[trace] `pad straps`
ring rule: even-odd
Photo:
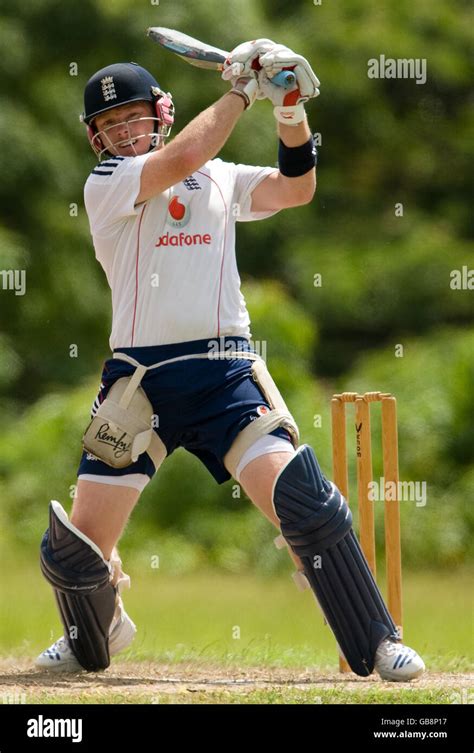
[[[114,352],[114,358],[124,361],[136,367],[132,375],[129,382],[120,399],[119,404],[122,409],[127,409],[146,372],[171,363],[197,358],[201,359],[206,358],[209,360],[230,359],[245,359],[254,361],[259,360],[263,362],[263,360],[257,353],[242,351],[219,351],[210,355],[209,353],[189,354],[169,359],[147,366],[141,363],[129,355],[119,352]],[[146,451],[150,457],[157,469],[166,456],[167,452],[164,444],[157,433],[158,432],[152,431],[151,441]]]

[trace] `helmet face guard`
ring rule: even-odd
[[[174,106],[171,94],[163,91],[150,73],[135,63],[120,63],[111,65],[96,72],[87,83],[84,95],[85,110],[80,119],[86,124],[89,141],[93,150],[100,160],[105,155],[114,157],[111,147],[125,145],[129,142],[134,144],[138,138],[151,138],[150,151],[160,147],[169,135],[174,121]],[[94,124],[94,120],[98,115],[133,101],[148,101],[153,105],[154,115],[123,122],[99,131]],[[151,132],[137,136],[131,136],[129,124],[138,120],[149,120],[153,126]],[[123,123],[127,124],[128,134],[127,138],[115,143],[108,137],[107,132]]]
[[[162,132],[163,127],[157,117],[147,116],[130,119],[101,129],[90,127],[89,129],[94,134],[90,140],[91,147],[97,155],[100,161],[104,155],[110,156],[114,156],[116,149],[130,145],[135,157],[140,153],[135,150],[136,143],[141,139],[151,139],[150,150],[160,147],[167,134]],[[132,135],[130,126],[135,123],[143,122],[149,121],[150,127],[150,131],[144,134]],[[112,139],[112,134],[119,129],[123,130],[124,126],[127,131],[127,135],[124,139],[117,141]]]

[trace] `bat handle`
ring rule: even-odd
[[[296,83],[296,77],[293,71],[288,69],[283,69],[274,76],[271,80],[273,84],[286,89],[292,89]],[[257,58],[253,61],[252,68],[258,71],[262,67]]]
[[[287,89],[291,89],[296,83],[296,76],[292,71],[288,70],[283,70],[278,73],[271,79],[272,83],[280,87]]]

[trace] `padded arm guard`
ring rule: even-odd
[[[66,637],[75,656],[83,668],[89,671],[95,671],[107,668],[110,664],[109,647],[109,630],[114,614],[116,598],[116,590],[110,581],[111,576],[109,563],[104,559],[99,548],[70,522],[66,513],[58,501],[52,501],[50,505],[50,524],[42,539],[40,559],[42,573],[53,587]]]
[[[387,609],[352,528],[352,516],[346,501],[337,488],[323,476],[312,448],[304,444],[281,471],[275,483],[273,495],[275,510],[281,522],[282,534],[293,550],[303,561],[304,572],[343,653],[352,670],[358,675],[367,676],[373,672],[376,651],[383,638],[398,639],[396,627]]]

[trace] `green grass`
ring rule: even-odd
[[[310,592],[299,593],[289,577],[268,578],[245,575],[228,575],[216,572],[202,572],[174,577],[139,567],[135,570],[133,564],[128,569],[132,579],[132,589],[124,594],[127,609],[140,630],[125,658],[169,662],[216,662],[222,666],[314,667],[335,669],[337,660],[335,642]],[[472,626],[469,608],[472,581],[467,571],[441,573],[404,573],[405,641],[421,652],[430,670],[461,671],[471,668],[473,659]],[[0,563],[0,600],[5,606],[0,624],[0,654],[21,657],[34,656],[62,633],[50,588],[41,575],[36,563],[15,563],[9,558]]]
[[[28,703],[41,704],[151,704],[157,705],[180,704],[295,704],[317,705],[338,704],[452,704],[452,690],[437,691],[416,689],[410,690],[397,688],[389,692],[375,688],[369,692],[345,689],[330,691],[315,689],[304,690],[289,688],[287,689],[264,689],[252,690],[247,693],[240,693],[218,690],[208,691],[192,690],[187,692],[169,693],[137,693],[133,695],[108,692],[101,695],[86,693],[60,694],[36,690],[29,694]]]

